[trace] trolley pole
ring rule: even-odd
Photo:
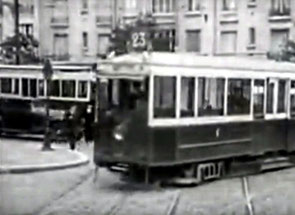
[[[43,146],[42,149],[44,151],[49,151],[53,150],[51,147],[50,128],[50,118],[49,120],[50,115],[50,111],[49,104],[50,100],[51,84],[51,80],[53,72],[50,60],[47,59],[45,62],[42,72],[43,72],[44,77],[47,88],[46,93],[46,99],[45,103],[46,115],[45,129]]]
[[[20,63],[20,40],[19,35],[20,37],[19,32],[19,0],[14,0],[15,16],[15,32],[16,42],[16,46],[15,61],[16,65],[19,65]]]

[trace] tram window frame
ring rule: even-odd
[[[275,90],[276,86],[275,81],[274,79],[267,79],[267,84],[266,101],[266,113],[269,114],[273,114],[275,113],[274,109],[276,108],[274,108],[275,100],[274,102],[275,98]]]
[[[290,85],[290,108],[289,106],[290,110],[290,115],[293,119],[295,116],[295,80],[291,80]]]
[[[50,90],[49,94],[50,93],[49,95],[53,97],[60,97],[60,91],[61,93],[60,85],[60,81],[58,80],[51,80],[50,86]]]
[[[2,94],[11,94],[13,90],[12,88],[13,84],[13,82],[12,84],[13,80],[12,78],[8,78],[2,77],[1,79],[0,77],[1,84],[0,82],[1,89],[0,89]],[[8,88],[3,88],[3,87],[7,87]],[[3,82],[8,82],[6,83]]]
[[[29,78],[23,78],[21,79],[22,83],[21,85],[22,87],[22,96],[25,97],[29,97]]]
[[[188,77],[181,77],[181,86],[180,91],[181,89],[180,98],[180,116],[181,118],[194,117],[196,113],[195,112],[195,101],[196,95],[195,97],[196,91],[196,78],[191,76],[186,76]]]
[[[61,89],[61,97],[68,98],[75,98],[76,96],[76,81],[74,80],[60,80],[61,87],[60,91]]]
[[[226,79],[221,77],[198,77],[198,117],[209,117],[213,116],[214,117],[223,116],[225,115],[224,111],[225,97],[225,87]],[[214,84],[213,80],[214,81],[215,81],[216,86],[215,91],[211,90],[214,89],[210,85]],[[211,97],[212,93],[214,95],[215,92],[215,97]],[[215,100],[215,105],[212,104],[213,100]],[[218,89],[218,86],[222,87],[220,88],[222,89]],[[220,100],[221,104],[218,104]],[[217,106],[215,107],[212,106]]]
[[[229,78],[228,81],[227,105],[227,115],[229,116],[242,115],[250,115],[251,113],[251,98],[252,90],[251,83],[251,79],[249,78],[241,79],[243,78]],[[240,96],[236,98],[237,92],[238,91],[233,89],[238,89],[242,91],[239,92]],[[235,86],[231,84],[235,82],[238,83],[241,83],[237,85]],[[244,90],[248,90],[247,89],[248,87],[249,91],[249,92],[244,93]],[[242,99],[245,104],[241,103],[239,103],[243,101],[238,99]],[[232,90],[236,91],[232,93]],[[248,94],[248,99],[246,98],[247,96]],[[247,88],[244,88],[246,85]],[[240,85],[242,86],[238,86],[238,85]],[[236,88],[232,88],[232,87],[234,87]],[[235,106],[232,105],[236,104],[235,105]]]
[[[277,107],[276,112],[279,114],[288,112],[287,111],[287,88],[288,84],[287,86],[288,81],[284,79],[279,79],[278,82],[278,87],[277,91],[278,89],[277,96]],[[284,86],[281,88],[282,85],[279,85],[283,82],[284,82]],[[282,97],[282,93],[281,95],[280,92],[281,94],[283,89],[283,98],[280,97]]]
[[[44,79],[38,79],[37,85],[38,91],[38,96],[43,97],[45,96],[45,83]]]
[[[86,81],[78,81],[78,98],[87,98],[88,90],[88,84],[90,84]],[[84,90],[82,90],[83,87],[82,86],[84,85]]]
[[[28,92],[29,90],[29,96],[35,98],[37,97],[37,79],[29,79],[29,84],[28,88],[29,86]]]
[[[262,118],[264,117],[265,103],[265,90],[266,88],[265,84],[265,80],[263,79],[253,79],[254,83],[253,88],[254,86],[253,93],[253,113],[255,118]]]
[[[14,81],[13,89],[12,90],[12,94],[17,95],[19,95],[19,90],[20,92],[19,88],[19,84],[20,82],[18,78],[16,78],[12,81]]]
[[[177,77],[175,76],[154,76],[154,81],[153,92],[154,90],[153,96],[154,100],[153,105],[153,116],[155,119],[164,118],[176,118],[176,102],[177,86],[176,88]],[[170,84],[166,89],[162,86],[166,83],[163,81],[169,81],[169,79],[171,83],[168,82],[167,85]],[[171,93],[171,95],[167,95],[167,91]],[[163,107],[164,105],[168,107]],[[163,100],[166,99],[166,101]]]

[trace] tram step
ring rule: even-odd
[[[263,161],[261,165],[261,171],[265,171],[274,169],[285,168],[290,167],[294,165],[290,160],[288,157],[278,157],[274,158],[270,158]]]
[[[115,166],[111,166],[110,169],[111,171],[118,172],[127,172],[128,170],[128,165],[122,165],[124,164],[120,165],[122,164],[118,164]]]

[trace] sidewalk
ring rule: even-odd
[[[42,141],[39,141],[27,139],[16,139],[6,138],[0,137],[0,174],[7,173],[23,173],[41,171],[60,169],[68,168],[87,164],[89,163],[89,159],[87,155],[78,151],[73,151],[69,150],[69,146],[66,144],[52,144],[53,151],[42,151]]]

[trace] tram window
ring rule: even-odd
[[[282,113],[286,112],[286,91],[287,81],[285,80],[279,80],[278,85],[278,104],[277,111],[278,113]]]
[[[38,80],[38,89],[39,93],[38,91],[39,95],[40,96],[44,96],[44,80]]]
[[[28,97],[29,96],[28,87],[28,82],[29,80],[25,78],[23,78],[22,81],[22,94],[24,97]]]
[[[63,80],[62,83],[62,97],[75,97],[75,81]]]
[[[181,117],[185,117],[194,116],[194,103],[195,85],[195,80],[194,78],[184,77],[181,80]]]
[[[32,97],[36,97],[37,95],[37,80],[35,79],[30,79],[30,96]]]
[[[14,85],[13,94],[17,94],[15,95],[19,94],[19,79],[14,79]]]
[[[155,118],[166,117],[175,117],[176,107],[175,105],[176,101],[176,77],[160,77],[156,76],[154,79],[154,116]]]
[[[86,98],[87,96],[87,81],[79,81],[78,84],[78,97],[81,98]]]
[[[274,109],[273,111],[274,94],[274,82],[269,80],[267,82],[267,113],[273,113]]]
[[[2,78],[0,79],[1,81],[1,92],[4,93],[11,93],[12,89],[12,79],[10,78]]]
[[[291,87],[290,92],[291,96],[290,107],[291,116],[294,117],[295,115],[295,81],[291,81]]]
[[[264,111],[264,93],[265,87],[264,80],[255,80],[254,83],[254,114],[257,115],[263,115]]]
[[[225,80],[221,78],[203,78],[203,77],[198,79],[198,110],[199,116],[219,116],[224,114],[224,94]]]
[[[54,80],[51,82],[50,89],[50,95],[52,96],[59,97],[60,95],[60,89],[59,82],[58,80]]]
[[[250,114],[250,108],[251,88],[251,80],[247,79],[229,79],[228,82],[228,105],[227,103],[228,111],[228,115],[246,114]]]

